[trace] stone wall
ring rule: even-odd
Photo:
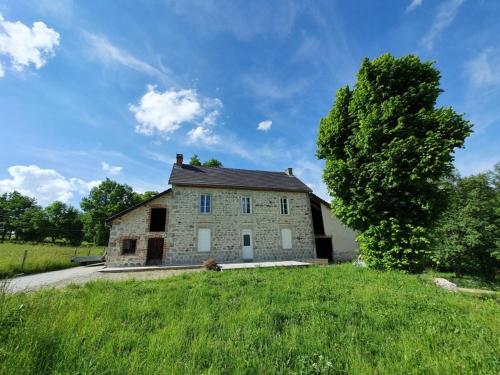
[[[113,221],[108,252],[108,262],[109,266],[145,265],[146,259],[148,238],[161,236],[165,238],[163,263],[169,265],[200,264],[209,257],[213,257],[219,262],[242,262],[242,230],[248,229],[252,230],[254,261],[308,259],[315,258],[314,239],[310,204],[308,193],[189,187],[173,186],[172,192],[142,206]],[[153,206],[167,207],[167,231],[163,233],[148,233],[149,210]],[[198,252],[197,235],[199,228],[211,228],[211,252]],[[136,255],[121,255],[121,243],[124,238],[138,238]],[[207,214],[199,213],[200,194],[211,194],[211,213]],[[281,244],[281,228],[290,228],[292,233],[292,249],[284,250]],[[243,214],[240,204],[242,195],[252,197],[252,214]],[[287,197],[289,201],[289,215],[280,215],[280,197]]]
[[[143,266],[146,262],[148,238],[154,238],[161,237],[165,238],[168,231],[169,212],[172,198],[172,193],[170,192],[144,205],[139,207],[116,219],[112,223],[110,234],[110,238],[107,250],[107,265],[112,267],[117,266]],[[150,209],[156,207],[162,207],[167,209],[167,232],[149,232]],[[122,243],[124,239],[137,239],[137,245],[135,254],[122,255]]]

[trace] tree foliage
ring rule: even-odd
[[[57,240],[63,240],[75,245],[80,244],[83,236],[82,229],[81,213],[75,208],[60,202],[54,202],[45,208],[39,206],[34,198],[22,195],[20,192],[15,191],[10,193],[6,193],[0,196],[0,240],[13,239],[21,241],[33,241],[37,242],[44,241],[46,237],[50,237],[54,243]]]
[[[83,238],[83,223],[81,213],[73,207],[59,201],[55,201],[48,205],[44,210],[47,221],[47,234],[51,239],[53,243],[60,238],[66,240],[73,245],[79,245]]]
[[[326,160],[323,178],[333,199],[332,206],[333,213],[347,225],[359,231],[360,250],[368,264],[380,268],[395,268],[420,271],[429,248],[429,227],[443,209],[443,192],[440,188],[440,180],[452,171],[453,150],[463,145],[465,138],[471,133],[471,125],[451,108],[436,108],[435,104],[440,92],[439,81],[440,75],[431,62],[421,62],[416,56],[410,55],[400,58],[386,54],[372,61],[365,59],[357,76],[357,81],[353,89],[347,86],[338,90],[333,108],[327,116],[320,121],[317,156]]]
[[[149,199],[157,195],[159,193],[156,191],[147,191],[139,195],[141,201]]]
[[[107,245],[109,238],[109,228],[105,225],[105,220],[112,215],[138,203],[142,200],[140,194],[134,192],[132,188],[128,185],[118,183],[107,178],[91,190],[89,195],[83,198],[80,205],[84,211],[84,218],[83,216],[85,236],[87,240],[90,240],[97,245]]]
[[[200,166],[212,168],[218,168],[223,167],[222,163],[218,160],[213,158],[209,159],[202,163],[200,159],[197,154],[195,154],[190,158],[189,165],[196,166]]]
[[[451,181],[450,193],[448,197],[448,207],[438,222],[434,242],[435,251],[433,258],[439,268],[443,270],[456,272],[457,276],[468,274],[479,275],[493,279],[500,269],[500,178],[500,163],[495,166],[495,171],[462,178],[458,177]]]
[[[219,168],[223,167],[222,163],[218,160],[213,158],[206,160],[203,164],[204,167],[213,168]]]
[[[201,166],[202,164],[197,154],[195,154],[190,158],[189,165],[196,166]]]

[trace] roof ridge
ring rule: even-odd
[[[268,173],[281,174],[285,174],[286,176],[286,171],[269,171],[265,170],[247,169],[239,168],[219,167],[212,167],[198,166],[187,164],[182,164],[182,166],[188,166],[192,167],[208,169],[213,170],[221,169],[230,170],[240,171],[251,172]],[[297,177],[293,175],[292,175],[291,177]],[[174,166],[176,165],[174,162]]]

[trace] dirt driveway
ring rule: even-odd
[[[143,280],[164,278],[189,272],[199,272],[203,269],[162,270],[135,272],[103,273],[98,271],[105,266],[96,266],[94,267],[77,267],[61,270],[31,275],[23,276],[7,280],[6,285],[8,291],[12,293],[37,290],[37,289],[51,287],[59,288],[71,284],[84,284],[90,281],[102,279],[105,280],[126,280],[130,279]]]

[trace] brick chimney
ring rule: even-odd
[[[291,169],[290,167],[286,169],[285,172],[288,176],[293,176],[293,172],[292,167]]]
[[[176,165],[181,166],[182,166],[183,162],[183,154],[176,154]]]

